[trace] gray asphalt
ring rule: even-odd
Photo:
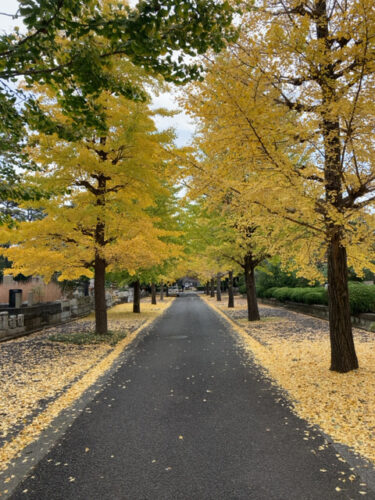
[[[35,467],[14,492],[12,499],[58,500],[169,499],[226,499],[285,500],[361,498],[375,499],[375,494],[367,488],[358,476],[353,482],[348,480],[350,465],[338,460],[336,450],[331,444],[320,452],[325,439],[292,414],[283,398],[260,373],[239,346],[227,323],[195,295],[177,299],[127,357],[127,361],[111,376],[104,387],[51,450]],[[363,497],[359,491],[368,492]]]

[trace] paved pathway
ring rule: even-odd
[[[375,494],[361,485],[361,479],[338,481],[352,474],[349,465],[338,460],[335,449],[331,446],[313,454],[325,440],[293,415],[276,392],[248,360],[230,333],[228,324],[195,295],[176,299],[170,309],[158,320],[121,367],[109,379],[107,384],[49,453],[40,462],[13,494],[12,499],[58,500],[187,499],[321,500],[359,498],[375,499]],[[358,491],[366,491],[368,496],[362,496]],[[311,436],[306,440],[306,431]]]

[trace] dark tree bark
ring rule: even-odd
[[[160,287],[160,301],[163,301],[164,299],[164,284],[162,281]]]
[[[208,280],[206,283],[206,287],[205,292],[208,297],[210,294],[210,284]]]
[[[152,298],[151,303],[154,305],[156,305],[157,301],[156,303],[156,287],[154,282],[152,282],[151,287],[151,296]]]
[[[346,249],[343,242],[343,231],[338,222],[331,219],[329,208],[325,214],[325,225],[328,244],[328,281],[329,315],[331,350],[331,370],[344,373],[358,368],[358,361],[355,350],[350,315],[350,309],[348,287],[348,274]],[[336,98],[332,83],[334,76],[335,66],[329,61],[320,68],[320,74],[325,76],[318,81],[321,88],[322,96],[321,127],[324,143],[324,173],[326,200],[338,213],[343,213],[342,156],[340,137],[340,119],[331,112],[332,104]],[[328,52],[331,50],[329,21],[328,17],[326,0],[319,0],[316,5],[316,27],[317,37]]]
[[[95,282],[94,280],[95,306],[95,323],[96,333],[104,335],[108,333],[107,318],[107,312],[105,292],[105,277],[106,263],[104,259],[99,256],[98,252],[96,252],[94,268],[94,274]]]
[[[217,301],[221,301],[222,300],[221,293],[221,280],[219,274],[218,274],[216,278],[216,291]]]
[[[140,313],[140,282],[141,281],[137,280],[133,283],[133,313]]]
[[[99,334],[107,334],[108,332],[107,312],[105,292],[105,273],[107,264],[104,258],[100,254],[100,249],[102,249],[106,246],[105,233],[105,222],[98,216],[94,236],[96,246],[94,266],[95,282],[94,286],[95,298],[95,314],[96,332]],[[96,199],[96,206],[105,208],[106,203],[106,188],[107,178],[101,173],[97,178],[97,188],[95,193]],[[100,141],[105,143],[105,137]]]
[[[248,311],[248,321],[259,321],[260,317],[258,307],[256,294],[255,277],[255,268],[257,264],[253,259],[252,254],[246,254],[244,261],[244,269],[246,288],[247,301]]]
[[[331,351],[331,364],[330,369],[341,373],[345,373],[358,368],[358,362],[353,339],[349,300],[347,258],[346,253],[346,249],[340,245],[340,239],[337,235],[332,237],[329,243],[328,254],[328,287],[329,319]]]
[[[215,282],[214,278],[211,278],[210,283],[210,295],[212,298],[215,297]]]
[[[228,308],[233,308],[234,306],[234,300],[233,281],[233,271],[229,271],[228,290]]]
[[[166,289],[166,297],[169,297],[169,289],[167,284]]]

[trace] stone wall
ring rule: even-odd
[[[284,303],[271,298],[272,299],[258,299],[261,304],[287,308],[287,309],[304,314],[328,320],[329,319],[328,306],[324,305],[311,305],[287,301]],[[356,316],[351,317],[353,327],[354,326],[369,331],[375,332],[375,314],[371,313],[363,313]]]
[[[30,306],[22,306],[18,308],[11,308],[4,306],[0,306],[0,340],[14,338],[46,327],[63,323],[79,317],[89,315],[93,308],[93,298],[88,297],[80,297],[69,300],[63,300],[55,302],[38,304]]]
[[[11,308],[5,304],[0,304],[0,341],[18,337],[46,327],[61,324],[79,317],[87,316],[94,310],[94,300],[92,296],[83,296],[67,300],[61,300],[54,302],[29,305],[23,304],[19,307]],[[112,307],[117,304],[127,302],[132,300],[132,291],[112,293],[106,293],[106,302],[108,308]]]

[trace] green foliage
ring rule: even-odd
[[[366,285],[359,283],[349,283],[349,290],[350,300],[351,314],[357,314],[367,312],[375,312],[375,285]]]
[[[264,295],[264,297],[270,298],[272,297],[282,302],[289,301],[308,304],[327,304],[328,300],[327,291],[322,287],[298,287],[294,288],[288,287],[275,287],[268,289]]]
[[[240,294],[246,294],[246,286],[244,276],[242,273],[239,277],[238,284],[238,289]]]
[[[127,332],[110,331],[106,334],[97,334],[93,332],[76,332],[69,334],[59,334],[48,337],[48,340],[55,342],[59,342],[68,344],[81,345],[104,344],[108,344],[112,346],[116,345],[120,341],[124,339],[127,335]]]
[[[302,296],[302,301],[307,304],[316,304],[327,305],[328,303],[328,296],[327,291],[323,288],[317,288],[315,289],[310,289],[310,291],[305,292]]]
[[[114,61],[123,58],[155,75],[162,75],[166,80],[181,84],[201,76],[201,68],[194,62],[187,62],[183,54],[192,56],[205,53],[211,47],[216,53],[225,46],[226,40],[234,39],[237,33],[231,26],[233,11],[228,2],[219,3],[215,0],[156,0],[151,2],[139,1],[134,9],[121,2],[92,0],[21,0],[17,15],[27,30],[24,34],[16,27],[13,32],[0,34],[0,201],[38,198],[41,194],[28,191],[19,184],[20,176],[16,173],[27,164],[27,159],[22,150],[26,133],[25,125],[48,134],[56,133],[65,140],[76,140],[83,136],[87,128],[106,129],[104,108],[95,104],[95,98],[104,90],[137,101],[147,101],[146,93],[124,72],[113,71]],[[53,120],[38,104],[35,88],[36,83],[53,87],[59,104],[75,125],[67,127],[61,122]],[[14,90],[16,81],[19,76],[24,78],[28,87],[35,91],[27,96],[23,91]],[[12,223],[10,218],[0,218],[0,222]]]
[[[288,287],[273,287],[268,289],[263,293],[263,297],[268,298],[274,298],[282,302],[290,301],[299,303],[310,304],[317,304],[328,305],[328,294],[326,289],[322,287],[298,287],[294,288]],[[366,285],[356,282],[351,282],[349,285],[349,293],[351,313],[354,314],[358,314],[368,312],[375,312],[375,285]]]
[[[259,295],[258,289],[257,291],[257,295],[260,297],[267,298],[272,298],[273,296],[273,292],[278,288],[276,287],[272,287],[267,289],[262,292],[262,295]]]
[[[256,281],[257,293],[259,297],[267,297],[266,293],[269,288],[276,287],[306,287],[308,284],[308,280],[296,277],[296,272],[289,273],[283,270],[280,264],[268,261],[256,270]]]
[[[210,48],[217,52],[224,48],[226,40],[233,40],[237,33],[231,26],[233,11],[228,2],[219,3],[214,0],[179,0],[139,1],[135,9],[120,3],[100,2],[96,0],[66,0],[57,2],[53,0],[22,0],[19,10],[19,16],[26,27],[26,35],[17,30],[0,36],[0,108],[13,126],[19,119],[18,113],[11,117],[15,98],[5,83],[23,75],[30,86],[35,82],[52,85],[59,89],[60,104],[69,112],[93,122],[97,121],[96,110],[91,108],[85,97],[95,96],[104,89],[134,99],[144,99],[143,93],[125,78],[118,78],[111,72],[112,56],[125,56],[135,64],[155,73],[163,75],[165,79],[179,84],[201,76],[201,68],[194,62],[188,63],[182,54],[193,56],[204,53]],[[179,58],[174,57],[177,50],[180,54]]]

